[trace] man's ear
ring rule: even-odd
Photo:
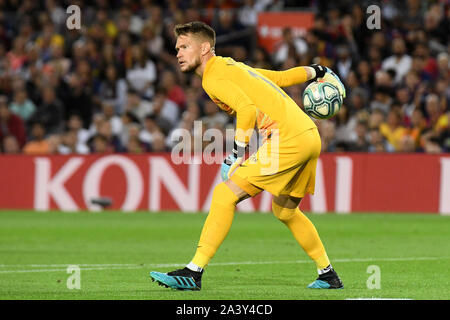
[[[211,46],[209,42],[203,42],[201,45],[201,51],[202,55],[204,55],[211,51]]]

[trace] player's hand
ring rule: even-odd
[[[221,169],[221,176],[223,181],[225,181],[229,179],[236,168],[240,166],[244,160],[245,150],[246,146],[241,144],[241,143],[235,141],[233,149],[231,153],[227,156],[222,164]]]
[[[320,78],[324,77],[324,76],[326,72],[326,67],[323,66],[318,64],[313,64],[309,66],[315,70],[315,74],[314,78],[310,79],[314,81]]]
[[[330,83],[337,87],[343,99],[346,97],[346,92],[345,87],[339,78],[332,70],[327,67],[322,66],[317,64],[314,64],[309,67],[312,67],[316,72],[316,76],[311,80],[322,80]]]
[[[323,80],[332,84],[336,87],[337,87],[343,99],[344,98],[346,97],[346,92],[345,87],[339,78],[332,70],[327,67],[326,68],[326,72],[323,78],[322,77]]]

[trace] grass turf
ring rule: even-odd
[[[154,213],[141,212],[133,213],[111,212],[92,213],[84,212],[74,213],[52,212],[0,211],[0,299],[89,299],[238,300],[292,300],[315,299],[381,298],[434,299],[450,299],[450,232],[450,217],[431,215],[394,214],[308,215],[318,230],[334,267],[344,282],[345,290],[312,290],[305,287],[317,277],[315,266],[295,241],[287,228],[270,214],[236,214],[230,233],[204,273],[201,292],[178,291],[161,287],[149,279],[149,271],[171,271],[186,264],[192,258],[206,214]],[[67,265],[79,265],[81,289],[68,289],[66,283],[71,274],[67,274]],[[380,289],[367,289],[367,282],[371,274],[367,272],[371,264],[380,267]]]

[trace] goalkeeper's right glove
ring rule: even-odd
[[[323,66],[318,64],[313,64],[309,66],[315,70],[315,77],[309,80],[315,81],[319,78],[321,78],[325,76],[326,71],[326,67]]]

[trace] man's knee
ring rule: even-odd
[[[282,222],[286,222],[290,220],[294,217],[296,213],[296,209],[301,201],[301,198],[296,198],[285,195],[281,195],[273,198],[272,203],[272,210],[274,215]]]
[[[292,218],[295,214],[296,209],[282,207],[277,204],[273,201],[272,202],[272,209],[274,216],[283,222],[286,222],[292,219]]]
[[[230,180],[225,181],[223,184],[230,189],[237,198],[238,198],[237,203],[241,201],[250,197],[250,195],[233,181],[229,179]]]
[[[245,198],[246,193],[233,183],[234,184],[230,184],[228,179],[228,181],[219,184],[214,188],[212,201],[219,204],[224,205],[229,205],[231,204],[236,205],[240,201]]]
[[[302,198],[293,197],[288,195],[281,195],[277,196],[274,196],[273,198],[273,202],[279,206],[285,208],[294,209],[298,207],[302,199]]]

